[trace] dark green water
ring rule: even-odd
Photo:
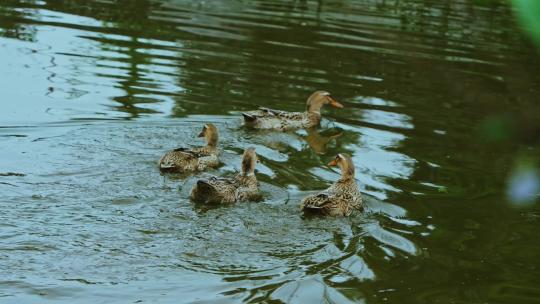
[[[66,1],[2,0],[0,8],[0,303],[162,303],[207,303],[536,303],[540,302],[540,209],[539,202],[540,92],[540,54],[521,30],[507,1],[434,1],[420,0],[322,1],[226,1],[138,0]],[[212,173],[228,174],[239,168],[239,159],[244,147],[255,146],[262,160],[258,173],[266,201],[207,210],[186,200],[196,176],[161,176],[155,164],[165,150],[188,143],[201,144],[195,136],[205,122],[214,122],[221,131],[224,165]],[[367,214],[346,218],[302,219],[298,211],[299,200],[313,190],[323,189],[339,176],[325,164],[341,151],[352,154],[367,203]],[[315,132],[259,133],[242,129],[239,113],[260,105],[287,110],[303,110],[306,97],[317,88],[330,91],[347,109],[325,109],[322,127]]]

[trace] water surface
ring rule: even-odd
[[[180,0],[26,1],[11,0],[0,3],[0,303],[84,302],[320,303],[472,303],[536,303],[540,295],[540,246],[535,237],[540,225],[538,157],[540,126],[540,69],[539,54],[522,31],[507,1],[267,1],[184,1]],[[266,200],[213,209],[188,202],[189,188],[199,175],[160,175],[155,164],[164,151],[182,145],[203,143],[195,137],[205,122],[213,122],[221,130],[222,166],[210,173],[228,175],[238,170],[242,149],[254,145],[263,160],[257,172]],[[302,197],[332,183],[340,174],[325,165],[339,152],[351,153],[356,164],[358,184],[366,195],[366,213],[348,218],[302,218],[297,207]],[[239,112],[261,106],[300,112],[309,94],[318,89],[329,90],[347,109],[323,109],[324,121],[319,129],[283,133],[250,131],[242,128]]]

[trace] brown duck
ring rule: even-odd
[[[209,123],[203,126],[203,131],[197,136],[206,138],[207,145],[202,147],[194,148],[177,148],[168,152],[160,159],[158,164],[161,171],[165,171],[180,172],[201,171],[209,167],[215,167],[219,165],[219,151],[217,147],[218,139],[218,130],[213,124]]]
[[[191,198],[194,202],[223,204],[244,201],[257,200],[261,198],[258,187],[258,183],[254,173],[256,164],[258,162],[258,158],[254,148],[249,148],[244,151],[242,162],[242,172],[232,178],[212,177],[198,180],[192,189],[191,194]]]
[[[258,129],[288,130],[302,128],[308,128],[318,126],[321,120],[321,115],[320,110],[325,105],[330,105],[337,108],[343,108],[343,105],[338,102],[331,96],[329,92],[323,91],[316,91],[307,99],[307,107],[305,112],[289,112],[271,109],[262,107],[255,111],[243,112],[244,122],[246,126]]]
[[[354,209],[361,210],[363,206],[361,194],[355,180],[355,172],[354,165],[350,156],[341,152],[335,159],[328,164],[330,166],[339,166],[341,170],[341,178],[327,189],[317,194],[311,195],[303,199],[301,203],[301,210],[307,214],[314,214],[336,216],[349,216]]]

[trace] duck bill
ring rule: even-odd
[[[205,135],[205,131],[204,130],[202,131],[198,134],[198,137],[204,137]]]
[[[337,160],[333,159],[335,160],[333,160],[327,164],[329,165],[327,166],[337,166]]]
[[[344,108],[344,106],[340,103],[331,97],[327,97],[330,99],[330,103],[329,103],[332,107],[339,108]]]

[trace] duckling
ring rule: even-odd
[[[244,151],[242,162],[242,172],[231,178],[213,177],[198,180],[191,191],[191,199],[196,202],[224,204],[242,201],[257,200],[261,198],[258,187],[258,183],[254,173],[256,164],[258,162],[258,158],[254,148],[249,148]]]
[[[305,112],[289,112],[271,109],[262,107],[255,111],[246,112],[242,113],[244,118],[245,125],[253,128],[260,129],[288,130],[302,128],[308,128],[318,126],[321,120],[321,115],[320,111],[323,106],[327,104],[337,108],[343,108],[342,104],[338,102],[331,96],[329,92],[323,91],[316,91],[307,99],[307,107]]]
[[[301,203],[301,209],[304,213],[313,214],[337,216],[348,216],[352,213],[353,209],[362,210],[363,204],[361,194],[355,180],[355,170],[354,165],[350,156],[341,152],[327,165],[332,166],[339,166],[341,170],[341,178],[327,189],[317,194],[311,195],[304,198]]]
[[[209,123],[204,125],[203,129],[198,136],[206,138],[207,145],[202,147],[194,148],[179,148],[169,151],[160,159],[158,164],[161,171],[183,172],[194,171],[201,171],[209,167],[215,167],[219,165],[219,151],[217,147],[218,139],[218,130],[213,124]]]

